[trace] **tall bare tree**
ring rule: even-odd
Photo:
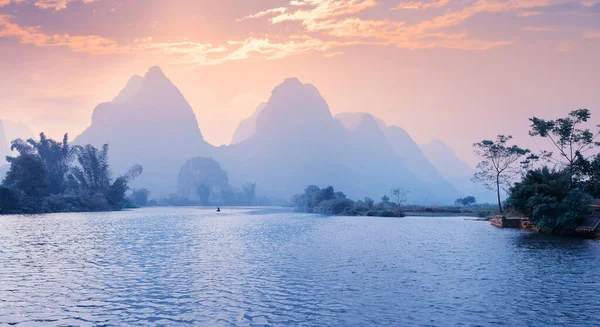
[[[502,187],[509,187],[517,176],[536,158],[529,149],[524,149],[517,146],[508,144],[513,136],[498,135],[496,141],[486,140],[473,144],[475,154],[479,156],[481,160],[477,166],[477,171],[474,175],[473,180],[481,183],[490,190],[495,190],[497,194],[498,206],[500,213],[503,213],[500,191]]]

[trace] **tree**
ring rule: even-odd
[[[139,207],[143,207],[148,205],[149,201],[150,192],[147,188],[144,188],[140,189],[133,189],[131,194],[129,198],[131,202],[135,205]]]
[[[554,157],[552,151],[544,151],[541,153],[542,157],[562,166],[566,166],[569,174],[569,184],[572,188],[574,185],[575,163],[580,159],[587,160],[585,154],[600,144],[596,139],[600,132],[600,125],[598,125],[599,131],[594,134],[590,129],[585,129],[579,128],[580,125],[586,123],[592,115],[588,109],[578,109],[570,112],[567,117],[561,118],[554,120],[546,120],[535,117],[530,118],[531,124],[531,129],[529,133],[532,136],[537,136],[549,139],[558,151],[558,158]]]
[[[30,152],[25,152],[17,157],[12,159],[10,168],[3,182],[4,186],[20,194],[35,198],[39,198],[47,196],[49,193],[49,189],[45,170],[42,162],[39,157]]]
[[[467,206],[475,204],[477,202],[475,197],[473,196],[467,196],[463,198],[459,198],[455,201],[455,205],[460,206]]]
[[[381,206],[385,207],[389,205],[390,201],[390,198],[388,196],[384,195],[381,200]]]
[[[529,149],[523,149],[515,145],[507,145],[512,138],[512,136],[499,135],[495,141],[490,140],[486,140],[473,144],[475,148],[474,152],[482,159],[477,166],[477,171],[472,179],[481,183],[490,190],[495,190],[497,194],[498,206],[500,213],[503,213],[500,190],[504,186],[510,189],[513,179],[517,176],[529,165],[531,161],[536,159]]]
[[[0,185],[0,214],[10,214],[14,212],[18,207],[18,198],[11,189]]]
[[[407,201],[408,197],[409,191],[403,188],[395,188],[391,190],[391,194],[396,203],[398,207],[402,206]]]
[[[111,172],[109,167],[108,148],[109,150],[107,143],[100,150],[91,145],[81,146],[76,146],[72,149],[74,150],[78,165],[71,168],[71,174],[80,189],[85,191],[94,192],[104,192],[111,186]]]
[[[329,186],[325,188],[320,190],[316,197],[315,202],[315,206],[324,201],[331,200],[335,198],[335,191],[333,187]]]
[[[108,208],[102,208],[103,204],[102,198],[106,199],[106,204],[110,210],[119,210],[125,207],[126,199],[125,195],[129,188],[130,182],[139,176],[144,171],[140,165],[135,165],[130,168],[128,172],[112,181],[112,174],[109,166],[108,145],[104,145],[100,150],[91,145],[73,147],[78,165],[71,167],[69,177],[79,194],[85,198],[88,203],[92,206],[92,210],[105,210]]]
[[[364,202],[366,206],[368,209],[372,209],[374,206],[374,201],[373,199],[369,197],[365,197],[364,200]]]
[[[567,169],[559,170],[552,170],[547,167],[528,171],[522,181],[515,184],[511,189],[510,195],[506,202],[508,206],[518,210],[527,217],[541,230],[548,233],[564,234],[574,231],[581,222],[589,213],[592,197],[579,188],[572,189],[569,184],[570,173]]]
[[[578,161],[576,167],[578,178],[583,189],[591,195],[596,198],[600,198],[600,155],[596,155],[592,159],[584,160],[582,159]]]
[[[11,150],[16,151],[21,155],[32,155],[38,157],[42,164],[44,169],[48,186],[48,191],[52,194],[59,194],[65,191],[67,186],[66,181],[66,176],[69,170],[69,166],[73,159],[73,152],[68,142],[68,134],[65,134],[61,142],[47,138],[44,133],[40,133],[40,140],[28,139],[26,142],[21,139],[17,139],[12,142]],[[17,158],[11,157],[7,157],[7,161],[11,163]]]

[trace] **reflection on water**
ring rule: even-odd
[[[391,219],[364,217],[322,217],[278,211],[238,209],[217,214],[211,210],[184,208],[155,208],[116,213],[0,217],[0,325],[39,326],[53,325],[114,326],[134,325],[269,326],[299,325],[306,326],[585,326],[598,325],[600,318],[600,241],[550,237],[511,230],[498,230],[485,223],[452,218],[419,218]]]

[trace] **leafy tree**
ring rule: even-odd
[[[324,201],[331,200],[335,198],[335,191],[333,187],[329,186],[325,188],[321,190],[320,190],[315,199],[315,206]]]
[[[144,188],[140,189],[133,189],[131,194],[129,198],[131,202],[135,205],[139,207],[143,207],[148,205],[149,201],[150,192],[147,188]]]
[[[374,206],[374,201],[373,199],[369,197],[365,197],[364,200],[364,202],[366,206],[368,209],[372,209]]]
[[[18,198],[11,189],[0,185],[0,214],[10,214],[16,211],[18,207]]]
[[[106,143],[100,150],[91,145],[81,146],[76,146],[73,148],[77,161],[79,165],[71,168],[71,175],[77,183],[78,187],[84,191],[95,192],[104,192],[111,186],[111,172],[109,167],[108,148]]]
[[[572,189],[569,184],[570,174],[569,170],[551,170],[547,167],[528,171],[522,181],[515,184],[511,189],[510,195],[507,201],[507,205],[518,210],[531,220],[540,230],[550,233],[569,233],[575,230],[582,220],[588,215],[592,198],[581,189]]]
[[[346,194],[340,191],[336,191],[338,192],[335,192],[334,197],[336,199],[347,199],[347,196],[345,195]]]
[[[467,196],[463,198],[459,198],[455,201],[455,205],[460,206],[467,206],[475,204],[477,202],[475,197],[473,196]]]
[[[29,197],[37,198],[46,197],[49,193],[49,188],[45,170],[42,161],[32,152],[22,152],[24,153],[15,158],[11,159],[11,166],[3,182],[3,185],[8,188]]]
[[[409,191],[403,188],[396,188],[391,190],[391,194],[396,203],[398,207],[402,206],[407,201],[408,197]]]
[[[386,195],[384,195],[381,200],[381,206],[385,207],[388,206],[389,206],[390,202],[390,198]]]
[[[65,177],[69,170],[69,165],[73,159],[73,153],[68,141],[68,134],[64,135],[62,142],[47,138],[45,134],[41,132],[39,141],[32,139],[25,141],[21,139],[14,140],[11,146],[11,150],[16,151],[21,155],[32,155],[37,156],[43,165],[48,185],[48,191],[52,194],[59,194],[65,191],[67,186]],[[11,157],[7,157],[7,162],[12,163],[17,158]]]
[[[596,198],[600,198],[600,155],[596,155],[590,160],[583,160],[583,158],[577,162],[576,170],[576,174],[584,190],[594,197]]]
[[[126,201],[126,193],[129,189],[129,183],[140,175],[144,169],[139,165],[135,165],[130,168],[128,172],[112,181],[112,174],[109,166],[108,145],[104,145],[102,149],[98,149],[91,145],[84,146],[75,146],[73,149],[76,156],[78,165],[71,167],[71,173],[69,178],[76,185],[76,189],[83,196],[85,196],[87,201],[94,211],[107,209],[98,209],[107,204],[109,210],[119,210],[125,207]]]
[[[596,139],[600,132],[600,125],[598,125],[599,131],[594,134],[590,129],[583,129],[579,127],[590,119],[592,113],[587,109],[578,109],[570,112],[567,117],[561,118],[554,120],[546,120],[535,117],[530,118],[531,124],[531,129],[529,133],[532,136],[537,136],[549,139],[558,152],[558,158],[550,151],[544,151],[541,153],[543,157],[560,165],[567,167],[569,175],[569,184],[572,188],[574,184],[575,165],[578,160],[587,160],[585,154],[600,144]]]
[[[475,148],[474,152],[482,159],[477,166],[478,171],[474,175],[473,180],[483,183],[484,186],[490,190],[495,190],[497,193],[498,207],[501,214],[503,213],[500,191],[503,186],[510,187],[514,178],[520,174],[536,157],[532,155],[530,150],[521,148],[516,145],[507,145],[512,138],[512,136],[499,135],[495,141],[490,140],[486,140],[473,144]]]

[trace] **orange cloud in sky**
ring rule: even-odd
[[[371,111],[392,123],[405,126],[419,139],[455,137],[455,145],[464,144],[463,153],[470,153],[470,142],[480,137],[488,137],[491,130],[509,133],[525,107],[558,112],[572,107],[593,106],[598,97],[593,82],[599,68],[592,56],[597,55],[600,44],[598,1],[592,0],[287,0],[256,1],[224,0],[120,0],[116,6],[114,1],[68,0],[0,0],[0,75],[12,77],[0,81],[0,117],[32,121],[43,130],[78,132],[87,125],[94,105],[115,96],[131,74],[144,72],[149,66],[160,65],[190,101],[215,144],[226,143],[236,122],[255,109],[258,102],[267,100],[272,87],[288,76],[297,76],[318,86],[334,111]],[[236,94],[256,94],[241,105],[230,105]],[[489,121],[470,122],[471,117],[480,116],[483,108]],[[526,117],[519,117],[520,130],[528,128]],[[64,91],[52,89],[49,81],[62,86]],[[435,122],[423,117],[439,117]]]
[[[513,12],[520,16],[531,14],[537,8],[567,3],[567,0],[515,0],[511,1],[483,0],[465,3],[461,9],[450,10],[410,24],[390,18],[364,19],[361,14],[378,6],[379,2],[375,0],[294,0],[283,6],[267,9],[239,18],[236,22],[267,17],[271,25],[287,22],[300,23],[301,30],[278,35],[252,35],[234,40],[225,40],[219,45],[191,41],[187,39],[180,41],[158,41],[151,37],[139,37],[128,43],[120,44],[116,40],[98,35],[45,34],[40,26],[21,26],[14,22],[14,15],[0,15],[0,37],[15,37],[20,43],[38,46],[56,46],[69,47],[72,51],[93,54],[124,54],[161,56],[169,62],[201,66],[219,64],[230,61],[262,59],[276,59],[307,52],[340,52],[342,47],[359,44],[366,45],[388,45],[408,49],[423,49],[444,48],[468,50],[485,50],[513,43],[510,36],[504,39],[489,39],[471,36],[467,31],[449,31],[449,28],[456,26],[481,13]],[[449,0],[439,0],[428,2],[404,2],[390,9],[408,8],[425,9],[446,7]],[[33,3],[40,8],[66,9],[69,2],[78,1],[89,4],[95,0],[38,0]],[[8,4],[11,0],[1,0],[0,4]],[[592,4],[588,0],[581,3],[587,6]],[[533,31],[533,27],[523,27],[527,31]],[[12,0],[17,3],[23,0]]]
[[[445,6],[449,4],[451,0],[437,0],[439,1],[435,1],[426,3],[419,1],[413,1],[406,3],[402,3],[392,9],[392,10],[413,9],[421,9],[440,8]]]
[[[33,2],[35,6],[45,9],[50,9],[59,10],[66,9],[70,2],[80,1],[84,3],[91,3],[96,0],[37,0]],[[0,0],[0,7],[5,6],[11,3],[25,3],[29,0]]]

